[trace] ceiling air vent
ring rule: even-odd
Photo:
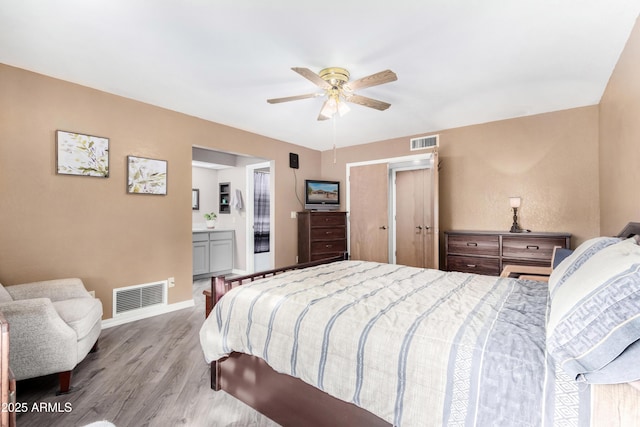
[[[410,150],[412,151],[426,149],[439,146],[439,140],[438,135],[432,135],[430,136],[426,136],[415,138],[410,139]]]

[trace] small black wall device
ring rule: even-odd
[[[290,168],[298,169],[299,167],[299,158],[298,154],[292,153],[289,154]]]

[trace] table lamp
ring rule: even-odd
[[[510,232],[515,233],[524,231],[519,227],[519,226],[517,222],[517,210],[520,206],[521,202],[521,198],[519,197],[510,197],[509,199],[511,208],[513,209],[513,223]]]

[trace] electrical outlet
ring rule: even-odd
[[[293,211],[291,211],[291,217],[292,219],[296,219],[297,217],[297,212]]]
[[[93,291],[88,291],[90,295],[94,298],[95,298],[95,291],[91,290]]]
[[[170,277],[168,280],[168,287],[171,288],[175,286],[175,279],[174,277]]]

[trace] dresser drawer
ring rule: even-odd
[[[319,240],[346,239],[346,227],[335,227],[333,228],[312,228],[310,233],[312,241]]]
[[[343,256],[345,252],[325,252],[321,253],[315,253],[311,255],[310,260],[311,262],[329,258],[333,258],[339,256]]]
[[[500,247],[499,236],[495,235],[490,235],[486,236],[482,235],[449,235],[448,238],[447,249],[447,253],[467,255],[477,255],[500,256]]]
[[[503,247],[502,254],[503,258],[515,258],[526,259],[536,261],[551,261],[554,246],[559,246],[564,248],[566,245],[566,239],[557,237],[542,237],[538,238],[534,237],[503,236]]]
[[[500,275],[500,260],[497,258],[488,258],[468,256],[448,255],[447,258],[447,267],[449,271],[455,271],[478,274],[496,276]]]
[[[551,260],[541,259],[534,259],[528,258],[530,259],[514,258],[506,258],[502,257],[502,266],[503,268],[508,265],[530,266],[549,267],[551,263]]]
[[[311,227],[326,226],[346,226],[346,217],[344,214],[324,213],[315,213],[311,216],[310,221]]]
[[[346,243],[344,239],[340,240],[322,241],[311,242],[311,253],[314,254],[318,253],[337,252],[346,252]]]

